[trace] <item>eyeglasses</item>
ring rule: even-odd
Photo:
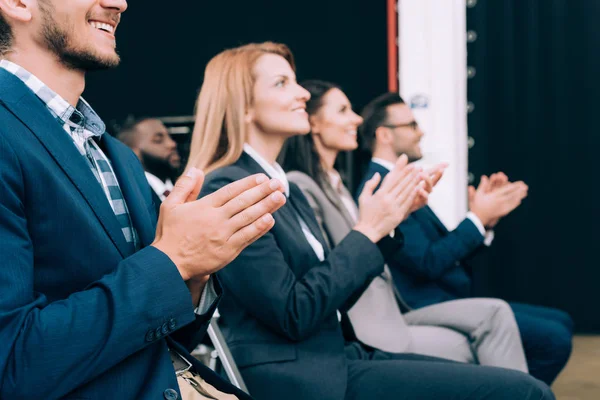
[[[415,120],[411,121],[411,122],[403,124],[383,124],[382,126],[392,129],[394,129],[404,127],[408,127],[412,129],[412,130],[416,130],[418,128],[418,124]]]

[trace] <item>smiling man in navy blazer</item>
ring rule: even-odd
[[[0,0],[0,223],[0,399],[181,399],[180,385],[194,380],[211,393],[232,393],[241,400],[250,398],[190,358],[189,353],[203,336],[222,289],[212,275],[273,226],[272,213],[284,203],[279,181],[269,181],[265,175],[256,175],[235,183],[207,199],[196,200],[204,179],[201,172],[191,168],[163,204],[158,224],[149,187],[136,155],[106,133],[103,122],[80,96],[85,86],[85,71],[116,66],[120,62],[115,50],[115,30],[128,4],[123,0]]]
[[[400,226],[405,238],[404,247],[395,261],[389,264],[395,282],[407,303],[413,307],[418,308],[446,301],[470,297],[472,285],[468,259],[472,254],[490,244],[493,239],[493,228],[500,219],[516,208],[527,194],[527,186],[522,182],[509,183],[504,174],[498,173],[489,179],[484,177],[478,189],[469,187],[469,212],[466,217],[453,231],[449,231],[431,209],[426,206],[410,215]],[[418,161],[422,156],[419,144],[423,134],[410,108],[397,93],[386,93],[371,101],[362,112],[364,122],[361,128],[362,147],[373,155],[368,170],[357,192],[360,193],[365,182],[378,172],[383,178],[389,171],[389,166],[402,154],[406,154],[410,161]],[[551,384],[568,360],[571,351],[572,321],[568,314],[556,309],[510,302],[518,323],[531,375],[547,383]]]

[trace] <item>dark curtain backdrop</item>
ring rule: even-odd
[[[477,39],[468,45],[468,64],[476,68],[476,75],[468,83],[468,97],[475,107],[468,117],[470,135],[475,143],[469,154],[470,170],[477,176],[499,170],[505,171],[512,180],[525,180],[531,191],[522,206],[498,225],[494,246],[477,260],[475,271],[478,293],[514,300],[559,307],[570,312],[574,316],[578,331],[600,332],[600,295],[599,228],[600,216],[597,184],[599,176],[598,154],[600,142],[598,131],[600,80],[600,0],[479,0],[475,6],[467,9],[468,29],[477,33]]]
[[[307,0],[296,2],[274,0],[190,1],[175,3],[156,0],[130,1],[117,32],[118,49],[122,57],[122,64],[115,70],[89,73],[85,95],[104,119],[120,121],[130,114],[138,116],[175,116],[192,114],[197,94],[203,79],[204,68],[209,59],[224,49],[251,42],[271,40],[288,44],[296,56],[298,80],[315,78],[335,81],[343,87],[354,104],[360,108],[371,98],[387,89],[385,1],[368,2],[360,0]]]

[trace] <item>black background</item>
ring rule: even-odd
[[[239,1],[219,1],[191,0],[180,2],[168,2],[155,0],[131,1],[117,32],[118,49],[122,57],[122,64],[115,70],[89,73],[85,96],[105,120],[122,120],[129,114],[140,116],[164,116],[191,115],[199,88],[202,82],[205,65],[212,57],[224,49],[247,43],[271,40],[288,44],[296,58],[298,79],[319,79],[330,80],[340,84],[356,107],[360,108],[371,98],[387,90],[386,10],[384,1],[338,0],[306,0],[299,2],[269,0]]]
[[[468,45],[468,63],[476,68],[476,76],[469,80],[468,96],[475,106],[469,117],[469,133],[475,140],[475,146],[470,151],[470,168],[476,176],[502,169],[512,178],[525,180],[530,186],[530,194],[521,207],[499,224],[494,245],[481,261],[487,262],[487,268],[476,268],[475,275],[479,292],[509,299],[560,307],[570,312],[575,319],[577,331],[600,332],[600,263],[598,259],[599,239],[598,151],[600,143],[598,128],[600,81],[600,2],[595,0],[479,0],[476,6],[467,10],[468,29],[474,30],[478,36],[476,41]]]

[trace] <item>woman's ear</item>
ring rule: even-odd
[[[248,109],[245,114],[244,117],[244,123],[247,125],[251,124],[253,122],[254,118],[254,113],[252,109]]]
[[[309,116],[309,121],[311,128],[311,132],[314,136],[320,134],[320,126],[321,128],[320,120],[317,115],[313,115]]]

